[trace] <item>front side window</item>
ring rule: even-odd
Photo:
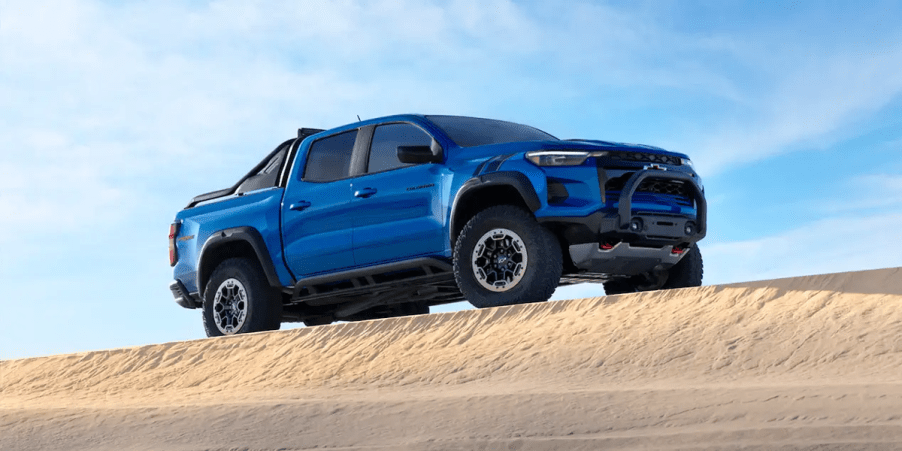
[[[370,151],[367,169],[368,173],[382,172],[411,165],[400,162],[397,155],[397,146],[430,146],[432,142],[432,137],[416,126],[406,123],[379,125],[375,130]]]
[[[354,130],[318,140],[312,144],[308,153],[306,166],[303,177],[304,181],[323,182],[332,181],[348,177],[351,158],[356,136],[358,130]]]

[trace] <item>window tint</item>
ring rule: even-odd
[[[418,127],[411,124],[398,123],[378,126],[375,130],[370,151],[367,172],[372,173],[385,171],[411,165],[399,162],[397,155],[397,146],[415,146],[420,145],[429,146],[433,139]]]
[[[278,152],[272,157],[267,165],[262,169],[258,173],[258,175],[265,174],[277,174],[281,168],[283,161],[287,152],[287,146],[286,148]]]
[[[281,167],[288,149],[288,145],[283,145],[281,149],[268,159],[261,169],[255,174],[247,178],[237,189],[237,193],[244,193],[266,188],[277,186]]]
[[[303,178],[307,181],[326,182],[348,177],[351,157],[357,130],[341,133],[341,134],[318,140],[312,144],[308,155],[307,162]]]
[[[514,142],[546,140],[558,140],[555,137],[536,128],[520,124],[496,120],[457,116],[426,116],[447,134],[458,146],[467,147],[491,144]]]

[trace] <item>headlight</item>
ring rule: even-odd
[[[589,152],[579,151],[549,151],[535,151],[527,152],[525,156],[527,160],[538,166],[572,166],[581,165],[589,156]]]
[[[691,160],[687,158],[681,158],[681,164],[689,167],[694,169],[694,166]]]

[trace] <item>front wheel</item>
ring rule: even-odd
[[[470,219],[459,235],[454,250],[454,272],[458,287],[471,304],[478,308],[546,301],[552,294],[560,281],[563,263],[560,244],[552,233],[537,222],[533,216],[520,208],[512,206],[496,206],[481,211]]]
[[[258,265],[241,258],[233,258],[224,261],[214,270],[206,286],[203,305],[203,322],[207,336],[212,337],[279,329],[281,322],[282,304],[278,291],[269,286],[265,277]]]

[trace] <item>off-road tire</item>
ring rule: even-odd
[[[216,323],[214,313],[214,303],[217,291],[224,288],[224,284],[229,280],[238,281],[243,288],[245,298],[245,317],[240,326],[229,334],[237,334],[273,330],[279,330],[281,322],[282,306],[280,293],[270,286],[259,265],[244,258],[231,258],[220,263],[213,272],[204,290],[203,311],[203,322],[205,331],[208,337],[214,337],[227,335]]]
[[[671,289],[701,286],[703,275],[703,264],[701,252],[696,245],[688,249],[685,256],[675,265],[667,271],[666,280],[660,284],[649,284],[649,276],[637,276],[612,280],[603,284],[606,295],[614,295],[664,289]]]
[[[701,252],[696,244],[687,250],[687,254],[675,265],[668,271],[668,277],[662,289],[668,289],[695,287],[701,286],[703,277],[703,262]]]
[[[563,260],[560,244],[553,233],[538,223],[532,215],[518,207],[506,205],[487,208],[473,216],[464,227],[457,239],[454,250],[454,275],[459,288],[467,300],[477,308],[483,308],[544,301],[548,300],[558,285],[562,274]],[[518,282],[504,291],[492,291],[481,284],[474,268],[473,257],[478,241],[491,231],[501,229],[511,231],[521,239],[526,251],[527,259]]]

